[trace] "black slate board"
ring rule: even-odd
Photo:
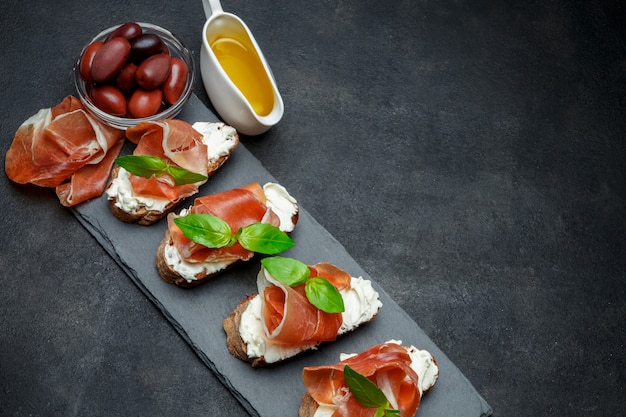
[[[104,195],[77,207],[73,211],[76,217],[164,315],[204,362],[219,378],[251,415],[265,417],[295,417],[304,391],[301,375],[303,366],[337,362],[340,352],[358,352],[372,345],[393,339],[430,351],[438,361],[440,368],[440,378],[434,389],[425,396],[418,412],[418,416],[439,417],[467,417],[492,415],[491,408],[459,370],[419,327],[377,284],[375,278],[369,277],[346,251],[344,247],[301,207],[299,224],[292,235],[297,245],[282,255],[298,258],[306,263],[325,261],[333,263],[356,276],[361,276],[372,281],[375,289],[379,291],[383,307],[375,320],[354,332],[303,356],[271,368],[254,369],[244,362],[234,359],[227,350],[221,322],[246,295],[256,292],[256,275],[260,265],[256,259],[246,264],[241,264],[211,281],[191,290],[182,289],[161,280],[155,267],[155,252],[167,226],[163,220],[149,227],[123,223],[113,217]],[[262,184],[275,179],[243,145],[239,145],[228,162],[201,188],[201,195],[223,191],[256,181]],[[179,117],[191,123],[198,121],[215,121],[219,119],[193,96]],[[280,397],[280,408],[271,400]],[[191,202],[180,207],[187,207]]]

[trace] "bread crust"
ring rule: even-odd
[[[242,315],[251,300],[257,295],[251,294],[246,297],[243,301],[238,304],[234,310],[230,313],[228,317],[223,320],[223,327],[227,337],[227,346],[229,351],[234,357],[246,362],[250,362],[253,367],[262,367],[268,365],[263,357],[255,358],[249,358],[247,354],[247,345],[243,340],[240,335],[239,329]]]
[[[303,396],[301,402],[298,413],[298,417],[313,417],[316,411],[319,406],[318,404],[307,391]]]

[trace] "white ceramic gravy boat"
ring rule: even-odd
[[[284,105],[272,72],[264,56],[250,30],[239,17],[223,11],[219,0],[202,0],[207,20],[203,27],[200,60],[201,74],[204,86],[215,109],[226,123],[234,127],[239,133],[252,136],[262,134],[281,120],[284,110]]]

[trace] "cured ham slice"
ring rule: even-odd
[[[126,134],[130,141],[137,144],[133,154],[156,156],[170,163],[207,177],[207,147],[202,141],[203,136],[185,121],[173,119],[154,122],[143,122],[127,129]],[[191,184],[175,185],[173,179],[167,174],[156,177],[145,178],[134,174],[130,174],[129,180],[136,195],[175,201],[181,200],[196,193],[200,187],[205,181]]]
[[[344,379],[344,368],[347,364],[354,370],[369,379],[383,391],[391,407],[400,411],[400,415],[406,417],[414,416],[420,404],[422,392],[420,388],[420,377],[433,379],[433,376],[424,374],[420,376],[412,366],[417,367],[408,349],[395,342],[388,342],[373,346],[363,352],[331,365],[308,367],[304,368],[302,376],[308,393],[319,406],[324,406],[333,411],[331,416],[336,417],[358,416],[369,417],[375,415],[376,409],[363,406],[350,391]],[[435,369],[436,365],[432,356],[428,355]],[[438,375],[438,371],[429,388],[433,385]]]
[[[266,206],[265,194],[259,183],[252,183],[242,187],[223,192],[196,198],[193,205],[189,210],[189,213],[202,214],[208,214],[218,217],[226,222],[230,227],[232,232],[236,233],[239,228],[258,222],[262,222],[278,226],[280,221],[277,215]],[[254,256],[254,252],[244,249],[238,242],[229,247],[221,248],[209,248],[194,242],[185,236],[180,229],[174,222],[175,214],[171,213],[168,216],[168,228],[173,244],[186,262],[219,262],[241,260],[248,260]]]
[[[334,341],[343,322],[342,313],[327,313],[312,305],[306,296],[304,284],[291,287],[276,280],[267,273],[265,276],[266,282],[262,282],[258,285],[263,298],[262,313],[266,335],[269,342],[275,344],[293,347],[314,345],[323,342]],[[320,276],[327,279],[339,290],[349,288],[351,277],[348,273],[329,263],[319,263],[308,267],[312,277]]]
[[[326,313],[313,306],[306,297],[303,284],[294,287],[281,285],[266,287],[263,293],[263,316],[269,340],[273,343],[287,345],[293,347],[331,341],[337,338],[339,329],[342,323],[342,313]]]
[[[127,129],[126,134],[129,140],[137,144],[135,151],[138,154],[152,155],[167,159],[188,170],[206,175],[207,171],[207,147],[202,141],[203,135],[186,122],[178,119],[171,119],[158,122],[144,122]]]
[[[12,181],[22,184],[31,183],[43,187],[56,188],[57,195],[64,206],[72,206],[101,195],[104,191],[114,160],[119,154],[123,145],[125,136],[123,131],[111,127],[97,120],[88,114],[78,99],[69,95],[62,102],[51,108],[42,109],[23,123],[18,129],[5,158],[5,172]]]
[[[330,281],[339,291],[350,287],[351,279],[350,274],[335,265],[325,262],[320,262],[314,265],[309,265],[310,273],[310,277],[323,277]]]
[[[90,199],[101,195],[106,187],[111,170],[115,159],[121,151],[124,141],[120,139],[106,155],[104,159],[98,164],[88,164],[81,168],[72,175],[71,181],[65,182],[56,187],[56,195],[64,206],[69,207]]]

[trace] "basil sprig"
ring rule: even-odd
[[[365,407],[378,409],[373,417],[382,417],[399,415],[400,411],[391,408],[390,404],[382,390],[366,377],[354,370],[353,370],[347,363],[344,367],[344,379],[348,387],[357,400]]]
[[[323,277],[310,277],[310,270],[307,265],[302,262],[295,259],[283,257],[269,257],[261,260],[262,264],[269,273],[277,280],[289,286],[294,286],[305,283],[305,294],[310,303],[326,313],[339,313],[345,311],[343,299],[340,293],[333,284]]]
[[[181,167],[172,165],[168,162],[156,156],[144,155],[125,155],[115,159],[115,162],[129,172],[142,177],[149,178],[153,175],[157,177],[167,173],[174,179],[175,185],[180,186],[206,180],[209,178],[203,174],[195,173]]]
[[[193,213],[185,216],[175,218],[174,222],[180,228],[184,235],[193,241],[209,248],[229,247],[238,242],[247,250],[268,255],[274,255],[292,247],[296,244],[287,234],[275,226],[262,223],[254,223],[241,228],[234,234],[226,222],[218,217],[207,214]]]

